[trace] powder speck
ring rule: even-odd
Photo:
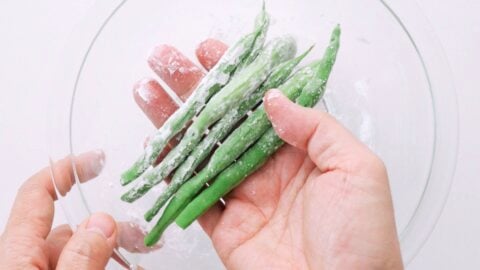
[[[366,80],[359,80],[354,83],[354,86],[357,93],[364,97],[367,97],[367,93],[369,89],[368,81]]]

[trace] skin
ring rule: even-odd
[[[54,205],[57,195],[51,177],[50,168],[45,168],[26,180],[19,190],[4,232],[0,237],[0,269],[104,269],[116,246],[120,246],[132,252],[146,253],[159,248],[159,245],[152,249],[142,246],[144,234],[139,228],[130,226],[128,223],[116,222],[108,215],[101,213],[94,214],[79,225],[73,233],[69,225],[62,225],[52,229],[52,223],[55,209]],[[74,157],[68,157],[56,162],[53,173],[57,176],[56,185],[59,193],[63,196],[69,192],[74,181],[71,158],[75,159],[76,169],[80,182],[86,182],[96,177],[101,170],[105,158],[101,151],[91,151]]]
[[[226,204],[217,204],[198,220],[210,238],[219,256],[228,269],[403,269],[396,229],[387,173],[381,160],[334,119],[326,113],[300,107],[286,99],[278,90],[271,90],[265,97],[265,109],[279,136],[287,143],[259,170],[251,176],[225,198]],[[20,189],[4,232],[0,238],[0,263],[7,269],[104,269],[118,242],[124,247],[138,246],[138,240],[144,235],[129,231],[106,214],[95,214],[86,220],[73,232],[65,225],[51,230],[56,194],[50,178],[50,170],[46,168],[27,180]],[[162,80],[184,100],[205,72],[173,47],[160,44],[149,59],[149,63]],[[165,90],[153,78],[139,81],[135,86],[134,97],[139,106],[158,128],[177,107],[169,98],[156,98],[165,96]],[[104,155],[96,151],[74,157],[81,181],[92,179],[100,172]],[[212,38],[200,44],[196,51],[197,58],[206,70],[212,67],[228,46]],[[60,177],[57,186],[62,195],[67,194],[73,184],[70,157],[57,162],[54,173]],[[151,94],[152,100],[144,100],[137,90],[141,87]],[[179,61],[170,69],[162,67],[177,57]],[[183,73],[172,72],[172,68],[182,68],[179,64],[186,63]],[[141,253],[147,250],[133,250]]]
[[[95,214],[83,222],[73,235],[68,226],[61,226],[51,231],[54,212],[54,202],[56,195],[53,184],[50,178],[50,170],[45,168],[26,181],[19,190],[4,232],[0,238],[0,261],[3,269],[56,269],[70,269],[74,267],[78,269],[100,269],[104,267],[110,256],[115,245],[118,229],[112,218],[104,214]],[[96,165],[91,163],[103,158],[95,152],[91,152],[79,156],[75,159],[79,165],[81,179],[90,179],[96,175]],[[70,191],[73,176],[70,159],[66,158],[57,162],[55,174],[62,178],[58,186],[61,194]]]

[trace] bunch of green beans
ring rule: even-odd
[[[226,136],[240,119],[241,119],[260,102],[267,90],[277,87],[286,80],[293,70],[310,51],[312,47],[299,56],[280,65],[275,69],[264,84],[256,91],[246,98],[235,108],[231,110],[221,119],[214,126],[208,134],[186,159],[181,166],[177,168],[169,184],[164,192],[159,197],[152,208],[145,214],[145,219],[150,222],[167,201],[192,174],[194,170],[211,152],[214,146]]]
[[[215,182],[197,196],[185,208],[176,219],[176,223],[183,228],[188,227],[191,223],[205,212],[214,204],[240,183],[244,179],[264,164],[267,160],[283,143],[271,126],[255,144],[234,163],[216,177]],[[335,62],[339,46],[340,28],[337,26],[333,32],[331,42],[320,65],[316,76],[305,86],[300,95],[296,100],[296,103],[304,107],[313,107],[320,99],[324,94],[329,75]]]
[[[168,176],[186,157],[197,145],[208,128],[220,119],[239,102],[256,90],[264,82],[275,67],[284,62],[293,58],[296,50],[295,41],[290,37],[283,37],[272,40],[251,64],[246,67],[233,77],[229,83],[208,101],[205,107],[199,114],[194,122],[190,125],[182,139],[176,147],[170,151],[160,164],[145,173],[142,180],[121,197],[123,201],[132,202],[144,195],[149,190]]]
[[[339,49],[340,29],[338,25],[332,33],[330,43],[322,58],[294,71],[300,63],[311,51],[313,46],[295,58],[296,46],[295,39],[288,37],[276,38],[265,44],[266,36],[269,24],[269,18],[264,6],[256,19],[254,30],[243,37],[228,50],[213,69],[204,77],[192,96],[157,131],[138,160],[121,176],[121,184],[126,185],[136,180],[135,185],[122,195],[121,200],[131,203],[140,198],[153,187],[171,175],[171,182],[157,199],[152,207],[145,215],[146,221],[151,221],[160,211],[167,204],[155,226],[144,239],[147,246],[155,245],[169,225],[175,222],[182,228],[186,228],[201,215],[261,166],[282,146],[283,142],[274,131],[262,104],[262,98],[266,91],[272,88],[278,88],[287,97],[301,106],[312,107],[320,100],[324,92]],[[157,166],[152,165],[170,140],[183,130],[187,130],[178,144],[173,148]],[[199,165],[206,160],[205,166],[199,170]],[[198,174],[192,176],[196,169]],[[215,151],[214,147],[221,142]]]
[[[253,31],[243,37],[227,50],[224,55],[219,61],[201,81],[195,91],[179,109],[166,121],[162,127],[158,129],[145,148],[144,152],[130,168],[122,174],[120,181],[122,185],[126,185],[138,178],[140,175],[152,165],[170,140],[182,130],[192,118],[200,112],[210,98],[214,95],[225,85],[229,82],[231,76],[236,69],[243,61],[248,60],[253,49],[263,43],[265,39],[265,34],[269,25],[269,18],[264,6],[261,12],[257,17]]]
[[[149,246],[157,242],[166,228],[175,220],[180,227],[185,228],[229,192],[243,180],[264,164],[268,158],[284,143],[276,134],[272,127],[262,106],[260,106],[235,130],[231,133],[223,144],[214,152],[206,166],[194,177],[183,184],[166,207],[157,223],[149,234],[145,238],[145,244]],[[326,50],[323,58],[305,67],[296,73],[279,88],[289,99],[294,100],[300,105],[307,107],[315,105],[323,94],[339,48],[340,29],[338,25],[333,31],[329,45]],[[216,176],[214,182],[199,194],[205,184],[211,181]]]

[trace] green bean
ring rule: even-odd
[[[173,149],[168,154],[159,165],[152,169],[147,171],[139,182],[122,196],[121,199],[127,202],[133,202],[142,196],[154,186],[158,184],[168,176],[187,156],[197,145],[209,127],[220,119],[234,106],[240,102],[259,87],[267,78],[274,68],[281,63],[290,59],[295,55],[296,48],[295,41],[290,37],[283,37],[272,40],[255,60],[254,62],[233,77],[231,81],[221,90],[209,100],[205,107],[187,130],[179,144]]]
[[[258,37],[264,35],[263,33],[268,29],[269,22],[269,18],[264,8],[257,17],[256,23],[253,32],[246,35],[231,47],[227,51],[224,55],[214,67],[202,80],[194,92],[180,108],[167,120],[163,126],[158,129],[149,142],[143,153],[132,166],[121,175],[120,184],[126,185],[138,178],[142,173],[150,167],[169,141],[182,130],[191,119],[203,108],[207,101],[225,85],[229,82],[231,75],[240,63],[248,58]]]
[[[169,184],[156,201],[154,205],[145,215],[146,221],[151,221],[154,217],[168,200],[192,174],[195,169],[210,153],[215,145],[222,140],[228,134],[238,121],[244,117],[251,109],[260,102],[265,92],[269,89],[277,87],[286,80],[293,70],[313,48],[313,46],[299,56],[291,60],[287,61],[276,67],[265,83],[256,91],[251,95],[244,99],[240,105],[230,111],[220,120],[214,126],[207,135],[180,166],[176,170]]]
[[[254,43],[252,48],[252,52],[248,55],[246,59],[240,63],[235,72],[236,73],[240,72],[242,70],[247,66],[253,62],[263,49],[263,45],[265,41],[267,33],[267,29],[264,29],[264,30],[260,32]],[[261,21],[266,19],[260,16],[259,15],[256,19],[256,23],[258,24],[258,21]],[[263,2],[262,7],[263,10],[265,10],[265,2]],[[266,14],[266,12],[263,13]]]

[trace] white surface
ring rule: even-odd
[[[48,63],[54,60],[72,28],[92,4],[93,0],[70,1],[50,0],[39,1],[27,0],[0,0],[0,161],[3,173],[2,186],[0,193],[0,229],[4,226],[17,189],[23,180],[39,168],[46,165],[45,111],[47,100],[45,93],[48,88]],[[426,245],[408,269],[478,269],[480,265],[479,233],[480,223],[480,204],[477,198],[480,191],[480,185],[477,181],[476,172],[480,158],[479,129],[480,108],[476,103],[480,96],[477,86],[477,64],[480,59],[480,19],[477,14],[480,9],[480,2],[475,0],[444,1],[430,0],[418,0],[443,45],[450,62],[457,89],[460,118],[460,149],[456,175],[449,200],[435,230]],[[56,218],[56,225],[65,221],[60,211]]]

